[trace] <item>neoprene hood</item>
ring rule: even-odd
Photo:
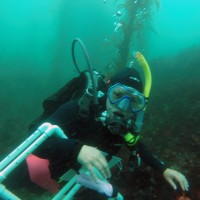
[[[136,70],[132,68],[127,68],[127,67],[120,70],[110,79],[110,83],[109,84],[110,86],[116,84],[116,83],[120,83],[127,86],[135,88],[137,90],[142,93],[143,89],[143,86],[141,78],[139,74]]]

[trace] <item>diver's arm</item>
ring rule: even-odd
[[[54,162],[59,163],[60,160],[63,164],[71,163],[70,164],[71,167],[76,167],[77,162],[86,168],[90,173],[94,179],[95,180],[97,180],[97,177],[94,171],[94,167],[99,170],[103,177],[107,178],[111,176],[110,170],[108,166],[108,164],[104,156],[101,151],[94,147],[85,145],[81,142],[77,140],[71,139],[66,139],[54,137],[49,137],[34,153],[35,155],[40,157],[41,158],[47,159],[51,162],[50,163]]]
[[[152,154],[142,142],[139,142],[139,152],[144,162],[148,164],[155,169],[161,172],[166,181],[176,190],[177,188],[177,183],[180,185],[181,189],[187,191],[189,187],[189,186],[188,182],[185,176],[181,173],[175,170],[168,168],[167,167],[167,166]]]
[[[73,139],[64,139],[53,136],[49,138],[40,146],[33,153],[41,158],[52,160],[52,161],[57,160],[61,160],[64,162],[76,163],[76,161],[78,154],[80,151],[80,150],[84,144],[77,140]]]
[[[106,160],[103,155],[97,148],[85,145],[81,142],[77,140],[71,139],[65,139],[53,137],[49,137],[44,143],[36,152],[35,154],[42,158],[46,158],[53,161],[62,161],[62,163],[70,163],[73,168],[73,166],[77,167],[77,163],[83,165],[90,173],[94,179],[98,179],[94,173],[94,167],[96,167],[105,178],[110,177],[110,171]],[[65,134],[66,132],[69,137],[71,130],[73,131],[73,126],[77,126],[77,123],[79,107],[76,101],[71,101],[66,103],[61,106],[51,115],[46,119],[46,121],[57,125],[64,130]]]
[[[138,152],[141,158],[146,164],[150,165],[153,169],[157,170],[161,173],[163,173],[167,168],[167,166],[151,153],[150,149],[149,151],[145,144],[140,141],[139,141],[137,145],[138,145]]]

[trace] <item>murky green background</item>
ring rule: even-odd
[[[93,67],[103,72],[108,64],[112,61],[116,54],[116,50],[112,44],[116,35],[116,13],[123,0],[64,0],[0,0],[0,128],[0,154],[3,155],[9,152],[17,145],[26,138],[27,128],[31,121],[41,113],[42,109],[41,103],[44,98],[59,88],[68,80],[76,75],[71,56],[71,44],[74,38],[81,38],[87,47]],[[145,30],[146,43],[144,49],[134,49],[141,51],[149,61],[152,70],[153,80],[152,94],[146,115],[143,133],[146,141],[157,154],[188,175],[194,184],[193,198],[200,198],[197,194],[200,190],[199,183],[195,178],[195,174],[199,174],[200,162],[194,163],[198,160],[200,149],[200,128],[199,124],[200,106],[200,0],[161,0],[159,8],[154,10],[153,17],[153,30]],[[78,63],[83,70],[86,66],[81,51],[77,50]],[[121,15],[126,14],[122,11]]]

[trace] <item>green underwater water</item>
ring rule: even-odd
[[[123,8],[121,16],[116,16],[116,12],[122,8],[118,5],[123,4],[124,0],[100,0],[96,1],[92,0],[85,1],[81,0],[72,1],[56,0],[20,0],[0,0],[0,113],[0,155],[5,155],[11,151],[26,138],[27,128],[31,121],[37,117],[42,111],[42,100],[47,96],[58,89],[68,80],[77,75],[71,57],[71,44],[74,38],[82,38],[87,48],[94,68],[104,72],[106,66],[110,64],[117,55],[117,50],[114,44],[119,38],[120,27],[116,32],[116,21],[125,14]],[[200,127],[199,123],[200,109],[200,20],[200,2],[196,0],[185,0],[181,1],[161,0],[158,7],[153,10],[153,30],[143,29],[142,35],[145,39],[145,45],[141,46],[139,42],[135,40],[134,51],[141,51],[148,60],[152,71],[153,83],[151,96],[147,110],[142,134],[145,141],[156,154],[176,169],[180,170],[188,177],[191,184],[190,196],[192,200],[200,200],[200,182],[197,176],[200,172],[200,163],[199,159],[200,149]],[[148,195],[153,199],[175,199],[175,194],[150,170],[146,167],[140,177],[145,176],[147,171],[151,174],[152,178],[142,184],[141,178],[137,177],[137,185],[133,186],[135,191],[133,195],[130,188],[124,183],[120,186],[122,191],[127,194],[125,199],[148,199]],[[77,58],[81,69],[86,69],[86,64],[82,52],[77,49]],[[131,181],[128,177],[126,170],[124,175],[129,185]],[[145,184],[145,193],[140,192]],[[153,194],[158,196],[153,198]]]

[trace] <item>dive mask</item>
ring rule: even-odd
[[[111,86],[108,90],[108,98],[111,104],[112,104],[119,108],[120,110],[131,113],[135,113],[140,111],[143,110],[146,105],[146,100],[145,96],[135,89],[131,87],[126,86],[119,83],[114,84],[116,85]]]

